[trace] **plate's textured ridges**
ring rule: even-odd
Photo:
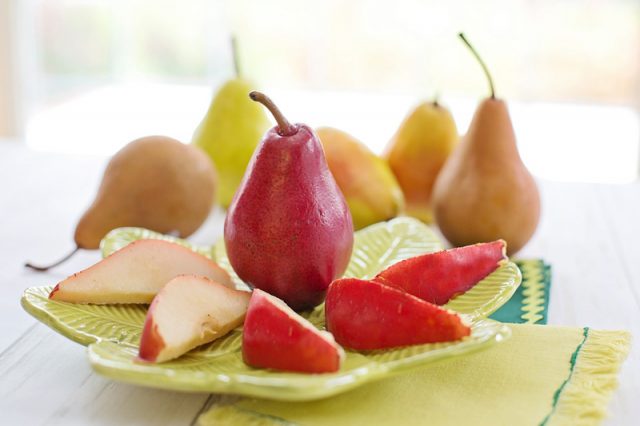
[[[494,312],[507,302],[512,296],[520,284],[522,280],[521,272],[515,263],[511,262],[505,262],[492,273],[482,280],[467,292],[450,300],[445,306],[446,308],[478,318],[487,316]]]
[[[402,260],[426,253],[434,252],[442,249],[440,241],[429,227],[418,221],[406,218],[399,218],[391,221],[379,223],[366,228],[356,233],[352,258],[344,275],[348,277],[371,278],[387,267]]]
[[[25,291],[22,301],[23,306],[38,319],[73,340],[83,344],[87,344],[102,340],[109,340],[132,346],[138,346],[142,328],[147,309],[147,305],[88,305],[69,303],[50,300],[48,296],[52,288],[52,286],[30,288]]]
[[[358,384],[367,382],[383,377],[388,374],[410,368],[446,357],[475,351],[507,338],[510,332],[506,326],[490,320],[480,320],[472,324],[472,335],[458,342],[421,345],[383,351],[364,353],[348,351],[346,360],[341,370],[333,374],[310,375],[280,372],[247,367],[242,361],[240,347],[234,352],[211,357],[198,349],[177,360],[162,364],[144,364],[133,360],[136,354],[135,348],[115,344],[111,342],[101,342],[90,346],[90,359],[93,366],[102,374],[130,382],[168,389],[219,392],[231,392],[277,399],[296,400],[314,399],[331,395],[353,387]]]
[[[172,236],[163,234],[142,228],[132,227],[124,227],[112,230],[103,238],[100,244],[101,253],[103,257],[107,257],[114,252],[137,240],[146,239],[157,239],[172,242],[181,245],[212,259],[215,257],[211,247],[205,246],[198,246],[186,240]]]

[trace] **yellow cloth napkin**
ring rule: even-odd
[[[214,407],[199,418],[199,425],[271,425],[275,424],[328,425],[477,425],[558,425],[597,424],[605,415],[608,401],[617,384],[617,373],[629,350],[630,334],[624,331],[601,331],[589,329],[532,325],[510,325],[513,332],[511,339],[484,351],[439,362],[358,388],[352,391],[323,400],[308,402],[285,402],[256,399],[220,400]]]

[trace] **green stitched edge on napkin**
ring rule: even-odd
[[[576,364],[577,357],[580,351],[586,342],[589,335],[589,328],[584,326],[583,331],[583,338],[579,345],[577,346],[570,359],[570,368],[569,373],[567,377],[560,386],[554,393],[553,397],[553,401],[551,411],[547,415],[540,425],[542,426],[546,425],[550,418],[554,413],[556,409],[560,396],[562,392],[565,387],[570,381],[573,375]]]
[[[552,407],[548,416],[542,421],[541,425],[570,426],[577,424],[593,425],[598,424],[603,420],[607,413],[607,408],[612,394],[618,385],[618,375],[621,365],[629,353],[631,342],[631,333],[623,330],[595,330],[585,327],[583,340],[570,359],[569,375],[554,394],[551,402]]]

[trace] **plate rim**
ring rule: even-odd
[[[343,374],[335,373],[327,376],[327,380],[320,381],[311,386],[309,384],[301,385],[295,380],[274,378],[251,380],[242,380],[243,374],[235,375],[215,374],[215,379],[210,375],[191,375],[184,379],[176,378],[170,374],[170,370],[166,370],[165,374],[133,371],[129,368],[125,369],[117,367],[117,363],[104,358],[95,350],[100,350],[102,346],[119,345],[113,341],[105,340],[88,345],[87,353],[92,370],[108,378],[128,383],[152,388],[184,392],[222,393],[284,401],[308,401],[317,400],[333,396],[372,382],[387,378],[442,361],[478,352],[505,341],[511,337],[512,332],[509,326],[494,320],[484,318],[479,320],[490,323],[494,328],[492,333],[488,338],[472,345],[460,345],[448,346],[448,350],[433,355],[433,352],[422,352],[423,357],[417,356],[406,359],[402,362],[382,363],[372,360],[366,365]],[[309,378],[308,374],[299,373],[299,379]],[[426,363],[425,357],[429,358]]]

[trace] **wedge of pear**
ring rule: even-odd
[[[328,127],[317,128],[316,133],[321,141],[329,168],[348,204],[354,224],[354,229],[359,229],[378,222],[388,220],[398,215],[403,211],[404,199],[401,188],[386,162],[371,151],[365,145],[349,134],[340,130]]]
[[[102,238],[113,229],[126,226],[142,227],[163,233],[172,233],[182,237],[187,237],[197,230],[208,216],[214,202],[216,183],[216,174],[214,166],[208,156],[198,148],[164,136],[149,136],[131,142],[113,156],[106,167],[98,192],[93,202],[77,224],[74,237],[76,248],[71,254],[50,266],[36,266],[28,262],[26,266],[39,271],[44,271],[64,261],[79,249],[97,249]]]
[[[236,72],[236,76],[222,85],[213,99],[207,111],[192,138],[192,143],[201,148],[207,153],[214,163],[218,172],[219,182],[217,190],[217,199],[220,205],[226,208],[230,205],[232,199],[241,181],[255,148],[270,125],[269,119],[261,106],[250,100],[247,95],[255,85],[240,76],[239,64],[236,46],[233,42],[234,61]]]
[[[456,247],[499,239],[507,240],[508,254],[513,255],[528,242],[537,227],[540,214],[540,197],[535,181],[523,163],[517,148],[515,135],[506,103],[496,98],[492,79],[485,65],[466,39],[460,34],[480,63],[489,81],[491,96],[480,103],[474,115],[468,131],[443,168],[435,184],[433,199],[436,220],[443,235]]]
[[[431,102],[424,102],[415,107],[404,120],[389,143],[384,155],[389,165],[401,187],[406,200],[406,214],[428,223],[433,221],[431,201],[432,197],[433,186],[439,172],[458,141],[458,134],[455,122],[449,110],[435,100]]]

